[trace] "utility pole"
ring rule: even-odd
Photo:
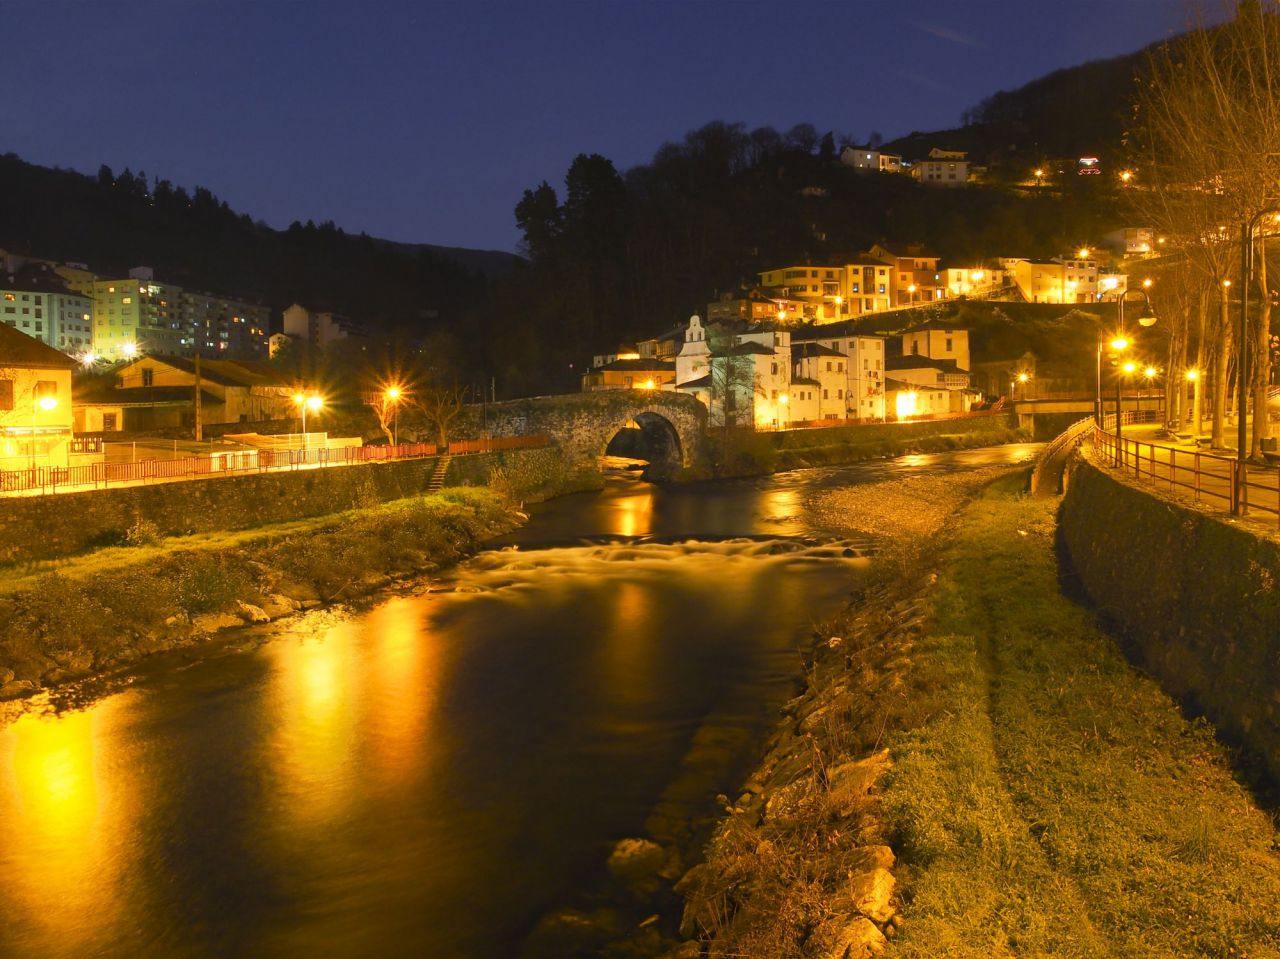
[[[202,441],[202,428],[201,417],[202,413],[201,362],[201,354],[197,347],[194,357],[194,440],[198,442]]]

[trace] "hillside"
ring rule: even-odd
[[[965,112],[961,127],[943,131],[915,132],[886,144],[884,148],[911,158],[926,155],[932,146],[969,151],[972,161],[998,169],[1013,166],[1021,176],[1025,167],[1046,158],[1071,158],[1093,154],[1109,161],[1119,153],[1131,114],[1131,103],[1139,74],[1148,54],[1149,48],[1127,55],[1058,70],[1011,91],[999,91]]]
[[[160,277],[182,286],[241,296],[268,304],[275,314],[294,301],[365,318],[376,331],[418,334],[456,319],[491,276],[509,272],[518,259],[510,254],[392,243],[346,233],[334,224],[296,224],[280,232],[232,210],[207,190],[197,187],[191,194],[165,181],[149,181],[125,171],[117,176],[104,166],[97,177],[29,164],[10,154],[0,157],[0,247],[18,253],[88,264],[101,273],[120,274],[137,265],[152,265]]]

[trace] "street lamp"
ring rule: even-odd
[[[308,394],[299,392],[293,395],[292,399],[299,408],[301,413],[301,425],[304,442],[304,449],[309,447],[309,442],[306,425],[307,411],[317,412],[325,405],[322,397],[315,393]]]
[[[1154,381],[1158,374],[1158,370],[1152,366],[1147,366],[1143,372],[1143,375],[1146,380],[1147,388],[1152,391],[1152,396],[1154,399]],[[1141,408],[1141,395],[1140,393],[1138,407],[1140,411]]]
[[[385,401],[391,404],[393,408],[392,445],[394,447],[398,445],[398,407],[402,392],[398,386],[390,386],[384,392]]]
[[[1046,172],[1041,168],[1034,169],[1034,176],[1036,180],[1037,191],[1042,187],[1042,182]]]

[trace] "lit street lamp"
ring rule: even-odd
[[[301,414],[301,425],[305,448],[309,447],[309,442],[306,425],[307,411],[318,412],[323,406],[323,399],[316,393],[307,394],[299,392],[294,394],[293,401],[299,407]]]
[[[393,406],[392,443],[393,448],[398,445],[398,411],[399,401],[402,395],[401,390],[396,386],[390,386],[384,392],[385,400]]]

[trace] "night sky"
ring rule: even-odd
[[[1018,86],[1055,68],[1125,53],[1183,29],[1189,18],[1186,0],[852,0],[824,3],[763,3],[690,0],[459,2],[135,2],[1,2],[0,147],[30,161],[94,172],[102,163],[211,189],[235,208],[280,228],[295,219],[334,220],[345,229],[398,240],[515,250],[513,207],[524,189],[546,179],[562,192],[563,174],[577,152],[602,152],[621,169],[649,160],[658,146],[714,118],[786,129],[800,122],[862,138],[957,126],[962,111],[996,90]]]

